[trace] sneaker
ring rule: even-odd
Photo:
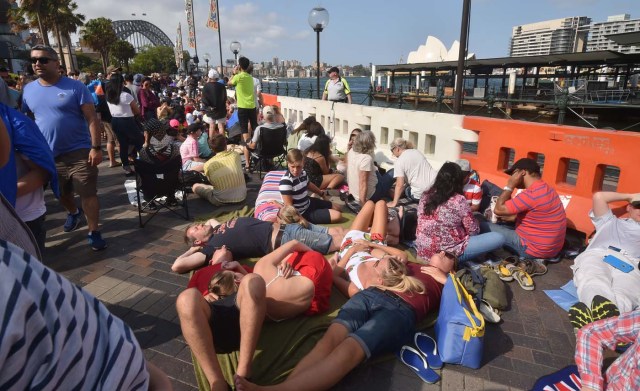
[[[128,165],[127,166],[123,166],[123,171],[124,169],[125,175],[126,177],[130,177],[135,175],[135,171]]]
[[[79,207],[78,210],[75,214],[68,214],[65,223],[63,227],[65,233],[66,232],[70,232],[76,230],[79,226],[81,219],[83,215],[83,210]]]
[[[579,329],[593,321],[591,310],[587,305],[581,302],[578,302],[569,308],[568,316],[571,323],[574,329]]]
[[[617,306],[613,302],[606,298],[597,294],[592,300],[591,307],[591,312],[593,321],[599,320],[616,316],[620,316],[620,312]]]
[[[517,266],[526,272],[531,276],[535,276],[542,275],[546,274],[548,269],[544,264],[542,260],[524,259],[516,262],[516,267]]]
[[[94,251],[98,251],[106,248],[107,247],[107,243],[106,242],[102,237],[100,232],[98,231],[93,231],[87,236],[89,243],[89,244]]]

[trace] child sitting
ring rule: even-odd
[[[202,172],[204,171],[204,165],[205,159],[200,158],[199,155],[198,140],[202,132],[200,123],[192,123],[187,129],[188,137],[180,147],[180,152],[182,159],[183,170],[186,171],[190,170]]]

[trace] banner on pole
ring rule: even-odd
[[[175,52],[175,56],[176,66],[180,69],[182,66],[183,56],[183,47],[182,38],[181,25],[182,24],[178,23],[176,39]]]
[[[218,21],[218,17],[217,0],[210,0],[210,5],[209,16],[207,22],[207,27],[212,29],[213,30],[217,31],[219,27]]]
[[[187,18],[188,28],[188,46],[191,48],[195,48],[196,46],[195,30],[194,19],[193,11],[192,0],[185,0],[185,10]]]

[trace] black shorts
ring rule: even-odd
[[[331,223],[331,218],[329,210],[332,208],[332,203],[326,200],[310,197],[309,199],[310,203],[309,207],[302,215],[304,218],[313,224],[327,224]]]
[[[209,322],[213,337],[214,347],[217,353],[230,353],[239,350],[240,344],[240,311],[236,304],[236,299],[237,293],[230,295],[210,303],[211,315]]]
[[[238,108],[238,121],[241,127],[242,134],[249,133],[248,128],[248,124],[251,123],[252,131],[255,131],[258,126],[257,116],[257,112],[254,108],[248,109],[250,108]]]

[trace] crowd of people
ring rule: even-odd
[[[408,141],[398,137],[389,146],[395,160],[393,169],[386,170],[375,162],[376,137],[370,129],[352,129],[344,155],[336,151],[322,125],[312,116],[299,123],[287,123],[278,106],[264,105],[258,80],[252,76],[252,63],[242,56],[228,80],[213,69],[201,80],[160,75],[123,74],[121,67],[109,66],[105,75],[63,75],[54,49],[39,45],[30,50],[36,81],[21,80],[20,94],[0,94],[1,146],[11,146],[1,156],[0,193],[34,237],[37,246],[29,255],[40,259],[46,242],[44,190],[47,183],[67,212],[64,232],[76,231],[86,218],[88,246],[97,251],[108,247],[99,230],[98,166],[103,160],[103,139],[110,168],[121,167],[125,176],[135,176],[136,160],[152,164],[178,159],[182,170],[203,173],[209,183],[193,183],[192,193],[216,206],[242,203],[247,197],[246,179],[257,163],[267,133],[286,130],[285,168],[279,177],[276,221],[242,217],[223,222],[213,219],[186,227],[185,242],[191,247],[176,259],[171,269],[177,273],[196,271],[188,288],[177,298],[177,308],[183,333],[213,390],[228,389],[215,354],[240,350],[235,385],[238,390],[261,389],[250,381],[251,365],[263,322],[320,314],[328,310],[332,285],[349,299],[315,348],[301,360],[284,383],[274,387],[282,389],[327,389],[360,363],[375,355],[398,351],[406,338],[429,313],[438,310],[443,287],[450,272],[482,262],[488,254],[502,249],[516,256],[494,267],[500,277],[515,277],[523,288],[532,289],[531,276],[547,272],[546,263],[562,255],[567,225],[565,209],[556,190],[542,179],[541,165],[529,157],[515,161],[505,172],[509,179],[490,205],[490,220],[480,208],[484,193],[468,160],[447,162],[437,169]],[[602,372],[591,361],[597,349],[585,341],[595,333],[606,333],[618,321],[638,334],[640,298],[640,194],[594,193],[591,217],[597,230],[587,249],[576,258],[573,269],[580,302],[569,310],[570,321],[579,331],[579,365],[594,390],[604,382]],[[125,379],[133,383],[166,385],[164,375],[141,358],[138,344],[129,340],[135,366]],[[347,81],[332,67],[323,98],[342,103],[352,103]],[[0,252],[22,258],[21,274],[33,261],[8,241],[7,232],[0,243]],[[343,221],[346,203],[357,214],[349,229],[322,226]],[[626,202],[627,218],[616,218],[608,205],[612,202]],[[629,273],[601,260],[611,256],[634,267]],[[406,218],[415,214],[414,240],[406,240]],[[115,323],[112,339],[131,332],[124,324]],[[103,319],[108,314],[98,305],[87,316]],[[242,266],[238,261],[260,258],[252,269]],[[417,262],[409,262],[406,247],[414,247]],[[235,89],[235,98],[227,97],[227,88]],[[624,354],[638,354],[637,344]],[[328,198],[339,195],[344,202],[334,202]],[[71,290],[63,279],[60,289]],[[626,335],[624,342],[636,341]]]

